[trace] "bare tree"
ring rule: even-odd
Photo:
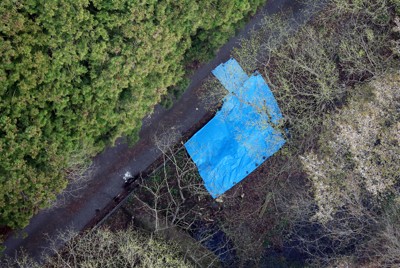
[[[65,242],[65,246],[61,249],[56,245],[50,248],[52,254],[46,258],[43,264],[36,263],[23,254],[21,257],[13,259],[9,258],[4,261],[4,265],[11,267],[27,268],[46,267],[62,268],[67,267],[147,267],[151,268],[156,267],[194,267],[190,262],[186,260],[175,243],[163,241],[148,234],[138,232],[130,228],[116,232],[112,232],[106,229],[97,229],[81,235],[74,232],[68,232],[61,234],[59,238]]]

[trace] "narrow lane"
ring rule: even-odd
[[[50,244],[48,238],[54,239],[60,231],[68,229],[79,231],[96,215],[96,210],[101,210],[123,191],[123,175],[128,171],[132,174],[136,174],[147,169],[160,155],[152,141],[152,136],[161,131],[174,130],[184,133],[201,120],[208,113],[201,105],[196,93],[202,82],[218,64],[229,59],[232,48],[238,44],[238,40],[247,36],[250,30],[256,26],[265,15],[271,15],[281,11],[293,10],[293,16],[302,21],[307,18],[300,12],[302,6],[295,0],[269,0],[267,4],[254,16],[240,32],[219,50],[215,58],[208,63],[201,66],[192,77],[192,81],[188,89],[181,98],[170,110],[166,110],[159,106],[156,107],[154,112],[151,116],[144,119],[139,142],[133,147],[129,147],[121,137],[114,147],[110,147],[94,158],[94,168],[93,178],[85,189],[80,192],[78,197],[69,201],[64,207],[41,212],[31,219],[31,223],[23,230],[27,237],[11,236],[3,243],[7,247],[4,253],[13,256],[18,248],[23,247],[34,259],[39,260]]]

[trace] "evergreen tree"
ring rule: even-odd
[[[141,126],[141,119],[151,111],[168,88],[178,83],[184,76],[184,64],[189,59],[194,59],[211,52],[224,43],[244,17],[261,4],[262,0],[230,1],[148,0],[144,1],[132,0],[107,1],[103,0],[56,0],[52,1],[26,0],[21,1],[3,0],[0,4],[0,218],[0,224],[19,229],[28,224],[30,218],[41,208],[47,205],[67,184],[65,177],[71,154],[82,148],[91,148],[91,154],[101,151],[105,145],[124,135],[136,139]]]

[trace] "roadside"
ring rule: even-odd
[[[258,12],[240,32],[219,50],[215,58],[210,62],[201,66],[191,78],[191,83],[188,89],[177,103],[169,111],[157,106],[153,114],[144,119],[139,142],[133,147],[129,147],[122,138],[117,141],[114,147],[107,148],[104,152],[94,158],[94,167],[93,178],[85,189],[80,192],[78,197],[71,200],[64,207],[47,211],[43,211],[32,219],[30,225],[23,230],[27,237],[9,237],[4,244],[7,248],[4,253],[12,256],[21,245],[32,257],[38,260],[49,244],[48,238],[54,239],[60,231],[68,229],[81,230],[102,210],[109,204],[114,201],[117,196],[124,191],[123,187],[124,183],[122,178],[125,173],[137,174],[147,169],[161,154],[153,143],[152,137],[158,133],[174,130],[181,134],[187,131],[204,117],[207,113],[206,109],[200,105],[197,92],[202,82],[218,64],[229,59],[232,48],[236,45],[239,39],[246,37],[250,30],[260,22],[265,14],[271,15],[280,11],[293,10],[294,16],[300,20],[306,19],[300,12],[300,6],[297,2],[285,0],[271,0]]]

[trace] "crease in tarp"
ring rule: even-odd
[[[230,92],[224,99],[223,106],[209,122],[185,143],[185,147],[198,169],[200,175],[204,181],[204,185],[211,195],[215,198],[221,195],[245,178],[268,158],[278,151],[285,143],[282,133],[276,128],[282,117],[278,104],[268,86],[260,74],[256,73],[249,77],[234,58],[216,67],[212,72],[225,88]]]

